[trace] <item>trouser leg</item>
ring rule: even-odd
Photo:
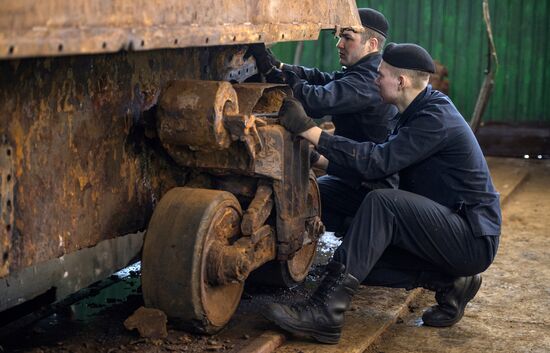
[[[417,275],[431,276],[467,276],[479,273],[486,269],[493,260],[496,250],[495,242],[484,237],[475,237],[465,219],[448,208],[422,196],[400,190],[385,190],[374,190],[367,195],[343,241],[335,253],[334,260],[345,264],[349,272],[362,282],[367,278],[386,250],[391,246],[406,251],[431,266],[425,269],[417,269]],[[436,270],[430,275],[430,269]]]
[[[419,282],[419,277],[424,277],[431,274],[437,274],[438,280],[443,281],[449,281],[453,279],[446,275],[441,274],[437,268],[432,264],[402,249],[390,245],[384,252],[362,283],[371,286],[381,286],[386,287],[411,289],[416,287]]]
[[[346,218],[352,218],[354,217],[369,189],[362,187],[355,188],[347,184],[340,178],[328,175],[317,178],[321,197],[321,213],[322,219],[327,231],[335,232],[342,231],[345,227]]]

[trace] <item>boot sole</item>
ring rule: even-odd
[[[424,325],[434,327],[447,327],[451,326],[455,324],[462,319],[467,303],[471,301],[475,296],[479,290],[481,286],[482,281],[482,277],[480,277],[480,279],[476,286],[472,288],[464,306],[462,307],[460,312],[458,316],[452,320],[442,321],[431,322],[427,321],[423,321]]]
[[[293,334],[300,335],[304,335],[308,337],[312,337],[319,342],[327,344],[337,344],[340,339],[341,333],[339,332],[328,334],[325,332],[321,332],[308,328],[301,327],[295,326],[289,323],[279,321],[276,317],[272,317],[268,311],[262,313],[265,318],[274,323],[278,326],[284,330]]]

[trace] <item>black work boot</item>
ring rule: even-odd
[[[463,316],[465,307],[468,302],[474,298],[480,287],[482,280],[481,275],[477,275],[468,277],[460,277],[456,278],[450,287],[443,289],[437,290],[435,297],[438,304],[426,310],[422,317],[425,326],[444,327],[451,326],[460,321]]]
[[[313,338],[322,343],[335,344],[339,341],[344,321],[344,312],[349,309],[351,300],[359,285],[358,280],[351,275],[345,273],[345,266],[336,262],[332,262],[327,265],[325,277],[313,294],[307,301],[291,305],[277,304],[269,304],[265,313],[266,318],[285,330],[295,334],[305,335]]]

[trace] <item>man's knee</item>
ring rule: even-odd
[[[335,193],[337,185],[335,185],[335,181],[331,179],[328,175],[327,175],[317,178],[317,182],[321,196],[328,197],[332,197]]]
[[[386,205],[390,204],[395,203],[400,195],[400,190],[390,189],[377,189],[368,193],[363,203],[367,203],[375,205]]]

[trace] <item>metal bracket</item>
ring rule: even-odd
[[[248,78],[258,73],[258,70],[256,66],[255,60],[251,59],[244,60],[241,66],[231,68],[224,74],[223,81],[238,82],[240,83],[243,82]]]
[[[11,240],[11,235],[13,231],[14,215],[13,192],[15,182],[14,178],[13,161],[13,156],[14,152],[12,147],[8,144],[7,137],[3,135],[0,141],[0,278],[8,275],[9,271]]]

